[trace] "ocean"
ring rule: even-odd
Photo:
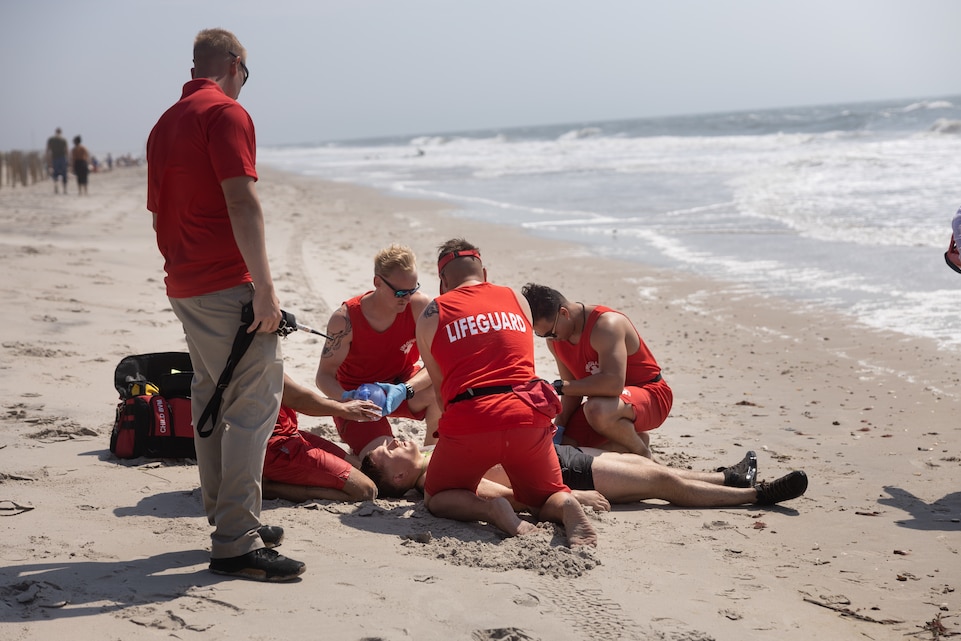
[[[535,234],[581,244],[592,253],[729,281],[764,296],[774,296],[811,309],[831,309],[871,327],[934,340],[942,349],[961,352],[961,307],[956,299],[961,277],[946,267],[943,256],[951,236],[950,221],[961,203],[961,96],[485,130],[259,148],[259,162],[287,171],[375,187],[402,195],[442,199],[455,204],[459,216],[524,228]]]

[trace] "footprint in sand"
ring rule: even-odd
[[[540,640],[517,628],[495,628],[497,629],[477,630],[472,633],[472,639],[475,641],[538,641]]]

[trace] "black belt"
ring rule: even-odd
[[[447,404],[451,404],[477,397],[507,393],[513,390],[513,386],[491,386],[487,387],[469,388],[452,398]]]
[[[658,375],[649,381],[643,384],[645,385],[654,383],[658,382],[662,380],[662,378],[661,374],[658,374]]]

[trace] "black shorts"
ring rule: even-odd
[[[593,456],[586,454],[578,448],[565,445],[554,445],[561,469],[563,481],[572,490],[595,490],[592,470]]]

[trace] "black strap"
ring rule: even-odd
[[[196,426],[197,434],[203,438],[209,437],[213,432],[216,426],[224,391],[230,380],[236,366],[254,339],[256,332],[247,332],[253,320],[252,303],[247,303],[242,310],[241,315],[242,324],[239,328],[235,336],[229,357],[219,380],[215,391],[200,417]],[[210,428],[204,431],[203,427],[210,420]]]
[[[662,376],[663,375],[659,374],[649,381],[645,383],[645,385],[654,383],[658,382],[662,380]]]
[[[469,388],[452,398],[448,404],[451,404],[476,397],[507,393],[513,390],[513,386],[491,386],[489,387]]]

